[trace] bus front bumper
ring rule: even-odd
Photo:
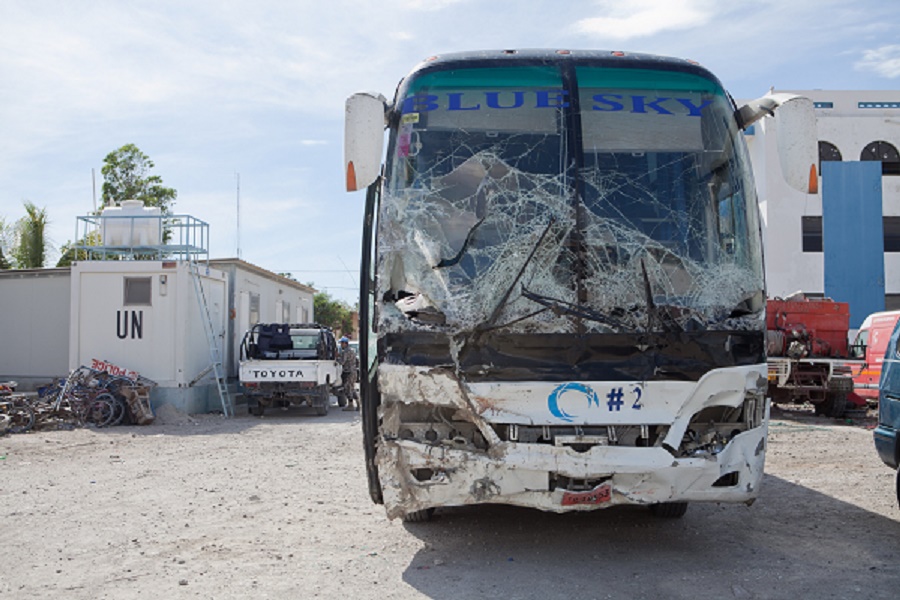
[[[751,503],[757,496],[763,473],[768,419],[759,426],[738,434],[717,454],[703,457],[677,458],[663,447],[636,447],[596,446],[585,452],[544,444],[504,442],[485,451],[455,448],[447,445],[432,445],[410,440],[381,440],[377,457],[385,507],[391,519],[431,507],[482,504],[503,504],[534,508],[552,512],[585,511],[626,504],[637,505],[694,501]]]

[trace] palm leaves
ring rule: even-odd
[[[44,264],[49,244],[46,235],[46,229],[49,222],[46,208],[39,208],[31,202],[23,202],[27,214],[12,225],[8,225],[0,219],[0,269],[15,268],[19,269],[42,268]]]

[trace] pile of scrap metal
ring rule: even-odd
[[[37,395],[15,394],[16,384],[12,381],[0,385],[0,435],[7,433],[22,433],[35,429],[61,429],[85,426],[104,427],[123,424],[144,425],[152,423],[154,418],[149,399],[150,391],[157,383],[138,375],[131,377],[118,376],[86,366],[82,366],[73,370],[66,378],[38,388]]]

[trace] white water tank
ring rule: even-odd
[[[161,209],[157,207],[145,207],[142,200],[126,200],[121,202],[121,206],[110,206],[103,209],[101,213],[101,226],[102,246],[124,246],[128,247],[143,246],[156,246],[162,244],[161,225]]]

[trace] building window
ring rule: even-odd
[[[867,145],[860,154],[860,161],[900,162],[900,153],[897,148],[888,142],[882,141],[876,141]]]
[[[863,109],[868,109],[872,108],[876,109],[881,108],[900,108],[900,102],[858,102],[858,108]]]
[[[823,252],[822,216],[803,216],[801,220],[802,230],[802,252]]]
[[[822,216],[803,216],[802,221],[802,252],[823,252]],[[883,236],[884,252],[900,253],[900,217],[892,216],[883,218]]]
[[[821,101],[819,102],[814,102],[814,108],[823,109],[832,109],[834,105],[833,106],[833,102],[827,101]]]
[[[828,161],[842,161],[842,154],[835,144],[825,141],[818,141],[819,167],[819,173],[821,176],[822,168],[821,163]]]
[[[260,322],[260,294],[251,292],[249,294],[249,324],[251,326]]]
[[[131,306],[137,305],[141,306],[151,306],[152,284],[152,277],[124,277],[124,306]]]
[[[880,161],[882,164],[882,176],[896,176],[900,175],[900,153],[895,146],[888,142],[884,141],[876,141],[867,145],[861,153],[860,160],[865,161]]]
[[[282,322],[287,323],[291,323],[291,304],[288,302],[282,302]]]
[[[893,253],[900,252],[900,217],[894,216],[889,217],[883,217],[884,251]]]

